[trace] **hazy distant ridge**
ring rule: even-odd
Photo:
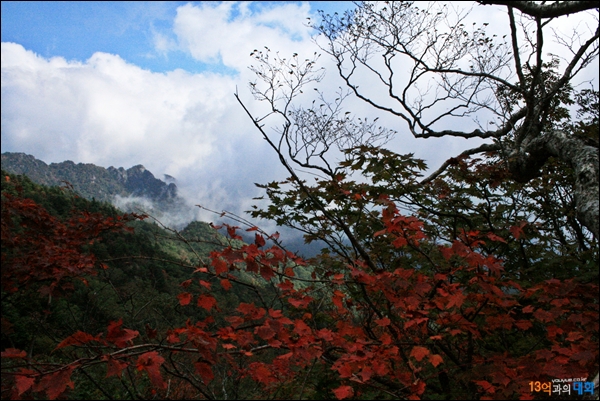
[[[137,197],[145,198],[160,205],[160,209],[165,210],[183,202],[183,199],[178,196],[174,177],[168,177],[169,184],[157,178],[140,164],[126,170],[122,167],[116,168],[112,166],[108,168],[97,166],[93,164],[75,163],[71,161],[47,164],[31,155],[23,153],[16,153],[6,152],[1,155],[1,166],[3,170],[15,174],[25,174],[36,183],[50,186],[65,185],[64,181],[71,183],[76,191],[85,198],[114,203],[116,195],[122,198]]]

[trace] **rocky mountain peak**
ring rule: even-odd
[[[84,197],[113,203],[116,196],[123,198],[132,197],[142,197],[159,204],[181,203],[182,199],[178,197],[177,188],[174,178],[170,176],[169,184],[157,178],[141,164],[136,165],[126,170],[122,167],[116,168],[112,166],[105,168],[92,164],[76,163],[69,161],[47,164],[31,155],[23,153],[16,153],[6,152],[1,155],[2,169],[10,173],[26,175],[35,182],[45,185],[63,185],[65,180],[70,182],[78,193]]]

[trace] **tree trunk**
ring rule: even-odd
[[[568,163],[574,169],[576,207],[579,220],[598,238],[599,234],[600,207],[599,198],[599,156],[597,148],[587,145],[582,141],[567,135],[564,131],[555,130],[535,137],[528,141],[524,141],[520,149],[514,150],[509,157],[509,168],[514,178],[521,182],[527,182],[538,174],[539,169],[551,155]]]

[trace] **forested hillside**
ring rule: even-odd
[[[182,290],[181,283],[186,282],[186,288],[197,291],[201,284],[210,285],[207,281],[189,281],[202,275],[194,271],[207,260],[211,251],[222,249],[229,242],[207,223],[193,222],[179,232],[164,228],[139,216],[126,215],[106,202],[89,201],[67,187],[51,187],[35,184],[27,177],[2,172],[2,343],[5,347],[27,350],[28,355],[51,364],[70,359],[64,350],[55,350],[63,339],[76,332],[101,333],[112,323],[119,322],[149,338],[184,324],[189,319],[200,320],[208,317],[204,310],[182,305],[177,296]],[[129,389],[116,381],[101,391],[93,383],[102,380],[106,370],[96,367],[74,377],[75,388],[68,396],[72,399],[89,399],[106,398],[109,391],[111,398],[127,398]],[[210,292],[219,303],[237,305],[241,301],[260,301],[256,294],[233,282],[231,291],[227,292],[218,285]],[[90,236],[78,238],[77,234],[93,221],[96,225]],[[60,258],[65,252],[70,254],[70,260]],[[26,273],[20,267],[29,264]]]
[[[205,322],[200,327],[226,324],[229,313],[242,305],[272,306],[278,297],[262,267],[260,276],[242,270],[233,271],[219,279],[205,269],[217,252],[247,247],[238,235],[228,239],[207,223],[194,221],[178,232],[151,221],[145,215],[125,214],[109,204],[81,197],[68,186],[50,187],[33,183],[27,176],[10,174],[2,170],[2,343],[7,350],[18,349],[26,350],[28,356],[49,366],[58,366],[76,355],[94,360],[93,353],[62,349],[67,344],[78,344],[84,333],[101,333],[106,330],[124,338],[136,336],[148,341],[171,342],[178,328],[194,322]],[[67,392],[70,399],[133,398],[154,392],[147,381],[133,370],[129,371],[129,384],[115,378],[103,384],[106,368],[93,365],[72,376],[72,391]],[[241,373],[224,370],[222,375],[239,377],[225,388],[210,388],[211,391],[239,393],[241,397],[257,397],[257,387],[245,388]],[[40,382],[33,390],[44,388],[50,398],[65,390],[68,383]],[[309,269],[298,267],[297,274],[310,280]],[[10,359],[2,365],[8,369],[12,366],[9,350],[2,354]],[[193,295],[199,293],[197,307],[190,305]],[[116,361],[118,372],[127,365]],[[116,344],[125,345],[127,341],[118,339]],[[3,383],[3,391],[10,389]],[[229,234],[235,231],[228,227]]]

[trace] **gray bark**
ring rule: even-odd
[[[599,195],[599,157],[598,148],[587,145],[581,140],[574,138],[559,130],[555,130],[535,137],[528,141],[523,142],[521,148],[513,151],[509,157],[509,167],[513,176],[517,181],[526,182],[537,176],[539,169],[551,155],[568,163],[574,169],[576,207],[579,219],[598,239],[599,235],[600,208]]]
[[[480,4],[485,5],[502,5],[514,7],[520,11],[529,15],[541,18],[553,18],[593,9],[598,8],[598,4],[597,1],[578,1],[556,2],[549,4],[541,4],[531,1],[479,1]]]

